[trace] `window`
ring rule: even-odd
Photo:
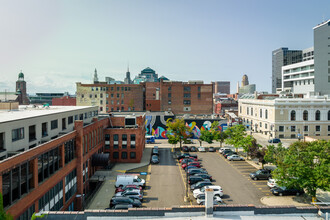
[[[62,130],[65,130],[66,128],[66,118],[62,118]]]
[[[117,98],[119,98],[119,93],[117,93]],[[119,87],[118,86],[118,88],[119,88]]]
[[[168,87],[168,91],[171,91],[171,87],[172,86]]]
[[[268,124],[265,124],[265,128],[266,130],[268,126],[266,125]]]
[[[171,93],[168,93],[168,98],[171,98]]]
[[[113,159],[119,159],[119,152],[113,152]]]
[[[58,128],[58,120],[54,120],[52,121],[51,122],[51,130]]]
[[[295,132],[296,130],[296,126],[291,126],[291,132]]]
[[[304,126],[304,132],[308,132],[309,128],[308,130],[308,126]]]
[[[201,87],[199,85],[198,90],[199,93],[201,91]]]
[[[249,107],[247,107],[247,115],[249,115]]]
[[[136,137],[135,134],[131,134],[130,137],[131,145],[130,145],[133,150],[136,146],[135,145],[135,141]]]
[[[330,109],[328,112],[328,120],[330,120]]]
[[[117,87],[117,91],[119,91],[119,87]]]
[[[48,130],[47,126],[48,128],[47,123],[47,122],[43,122],[45,123],[42,123],[42,137],[44,137],[48,136],[47,128]]]
[[[168,105],[171,105],[171,100],[169,100],[168,103]]]
[[[296,112],[293,110],[292,110],[290,115],[290,119],[291,121],[295,121],[296,119]]]
[[[136,152],[130,152],[130,159],[135,159],[136,157]]]
[[[315,114],[315,120],[319,121],[320,119],[320,112],[318,109]]]
[[[36,140],[36,126],[34,125],[30,126],[29,127],[29,142]]]
[[[191,103],[191,101],[189,100],[184,100],[183,103],[185,105],[190,105]]]
[[[242,107],[240,105],[240,113],[242,113]]]
[[[121,97],[123,100],[124,96],[124,93],[121,93]]]
[[[251,114],[253,117],[253,108],[251,108]]]
[[[113,92],[111,95],[111,98],[115,97],[114,96]]]
[[[5,150],[5,138],[4,140],[5,136],[5,133],[0,133],[0,152],[4,150]]]
[[[185,92],[190,92],[191,91],[191,87],[189,87],[185,86],[184,89]]]
[[[265,119],[268,119],[268,110],[265,110]]]
[[[121,100],[121,104],[124,104],[124,100]],[[123,108],[123,107],[122,107]],[[123,110],[123,109],[122,110]]]
[[[330,125],[328,125],[328,131],[330,131]],[[1,141],[1,140],[0,139],[0,141]]]
[[[319,125],[316,125],[315,127],[315,131],[319,132],[320,130],[321,132],[321,129]]]
[[[121,152],[121,159],[127,159],[127,152]]]
[[[72,124],[73,122],[73,116],[69,116],[68,119],[68,124]]]
[[[260,109],[260,118],[262,118],[262,109]]]
[[[189,93],[184,93],[184,98],[190,98],[191,96],[191,94]]]
[[[123,134],[122,137],[122,148],[125,149],[127,148],[127,134]]]
[[[22,127],[23,128],[13,129],[12,132],[12,141],[18,141],[16,140],[24,139],[24,128]]]
[[[114,143],[113,147],[114,149],[118,149],[118,141],[119,137],[118,134],[114,134],[113,137]]]
[[[303,119],[304,121],[308,121],[308,111],[306,110],[304,110],[303,115]]]

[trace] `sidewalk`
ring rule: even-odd
[[[146,147],[144,150],[143,155],[141,161],[141,163],[119,163],[115,165],[112,169],[113,170],[106,170],[96,171],[93,177],[91,178],[95,178],[100,180],[104,180],[104,181],[102,185],[96,193],[90,203],[89,203],[85,209],[96,209],[98,210],[103,209],[103,210],[109,207],[110,199],[111,199],[115,192],[115,182],[116,180],[117,174],[121,174],[126,172],[127,171],[141,167],[149,165],[150,161],[152,147]]]

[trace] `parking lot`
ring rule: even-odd
[[[260,199],[265,196],[271,195],[269,190],[266,184],[267,180],[261,180],[255,181],[250,179],[249,173],[256,171],[257,169],[245,161],[229,161],[222,156],[217,152],[207,152],[203,153],[199,152],[193,152],[193,154],[197,154],[203,168],[205,168],[213,178],[213,185],[219,185],[223,188],[224,196],[222,197],[224,204],[245,204],[262,205]],[[160,164],[150,165],[149,174],[147,178],[147,184],[143,205],[145,207],[171,207],[177,205],[188,205],[183,201],[185,193],[186,175],[180,164],[173,157],[173,153],[171,153],[171,148],[160,147]],[[197,204],[195,198],[189,203],[192,205]],[[190,190],[190,198],[193,198]]]

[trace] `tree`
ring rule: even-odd
[[[278,182],[279,185],[288,187],[289,188],[300,188],[305,189],[307,193],[313,198],[314,202],[316,198],[316,190],[319,189],[323,190],[328,191],[330,190],[330,178],[329,174],[330,160],[330,141],[323,141],[305,142],[296,142],[291,145],[283,157],[283,161],[277,162],[277,168],[274,172],[274,177]]]
[[[227,133],[222,131],[217,131],[216,133],[215,131],[214,140],[215,140],[219,142],[220,142],[220,147],[222,147],[222,144],[228,137]]]
[[[175,119],[169,118],[167,121],[166,125],[167,129],[167,133],[166,134],[168,138],[168,142],[172,144],[176,144],[178,141],[180,144],[180,149],[182,149],[182,140],[186,140],[191,136],[192,128],[189,128],[191,127],[185,125],[185,123],[184,119]]]
[[[6,220],[12,220],[13,218],[11,215],[6,213],[3,206],[3,197],[1,192],[0,194],[0,219],[3,220],[1,219]]]
[[[268,145],[265,154],[265,158],[264,156],[265,161],[271,163],[275,165],[277,165],[283,162],[285,154],[286,154],[287,150],[287,149],[283,147],[281,143],[280,142],[276,148],[274,145]]]
[[[227,144],[233,145],[236,149],[236,151],[237,151],[239,147],[243,147],[245,145],[244,138],[246,134],[245,131],[245,127],[242,125],[236,125],[229,128],[225,131],[227,134],[229,138],[226,139],[225,142]]]
[[[210,130],[205,130],[201,131],[201,136],[199,137],[200,141],[200,145],[201,145],[201,141],[204,141],[210,144],[213,143],[214,136],[212,131]]]

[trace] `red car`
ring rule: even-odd
[[[141,186],[133,185],[127,185],[125,186],[116,188],[116,189],[115,193],[125,191],[127,189],[139,189],[141,192],[142,188]]]
[[[187,163],[183,163],[182,166],[183,170],[184,169],[188,166],[194,166],[198,168],[200,168],[200,163],[198,162],[193,161],[195,162],[188,162],[188,165]]]

